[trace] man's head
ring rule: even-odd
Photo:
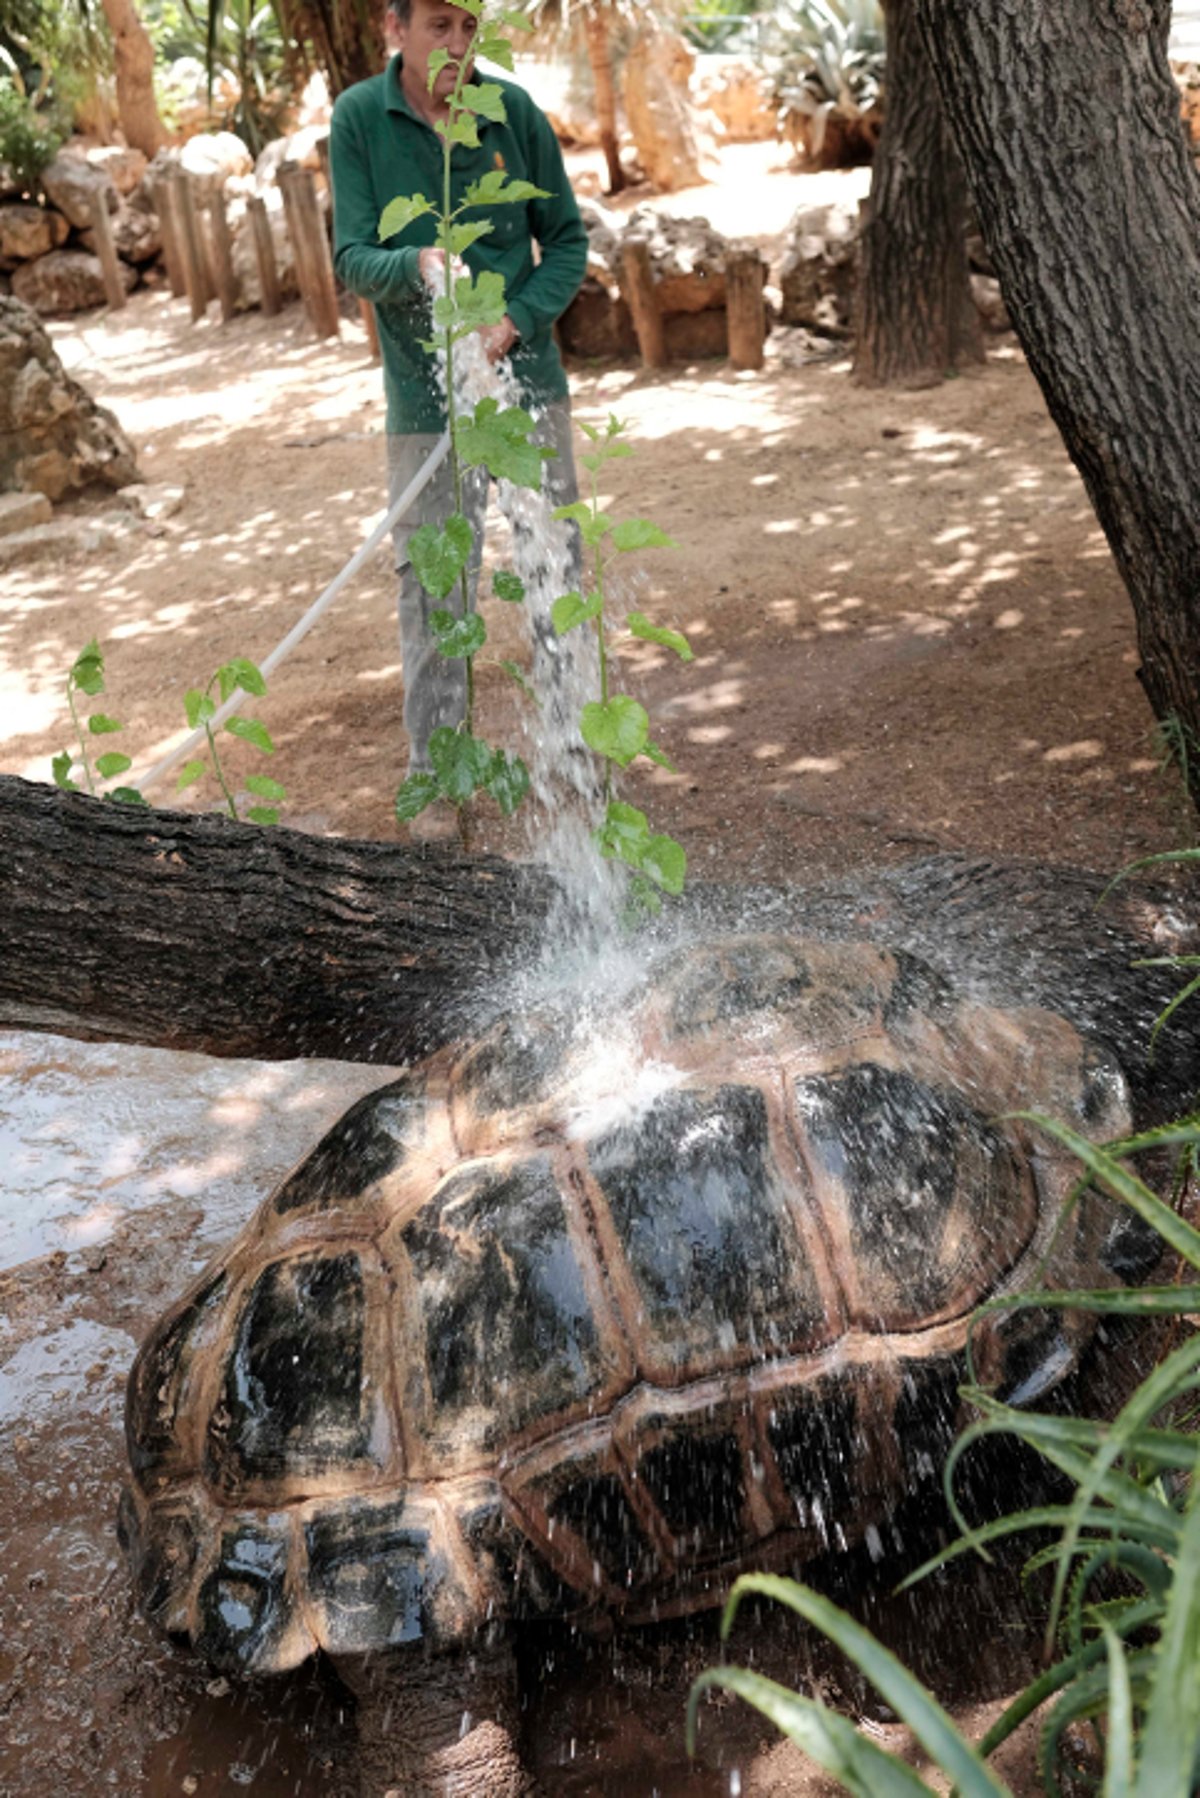
[[[431,97],[434,104],[443,103],[453,89],[459,61],[468,61],[467,76],[471,74],[469,53],[476,29],[476,20],[470,13],[446,0],[390,0],[395,40],[404,58],[404,85],[411,95],[415,89],[430,98],[427,84],[429,60],[436,49],[448,51],[449,60],[438,74]]]

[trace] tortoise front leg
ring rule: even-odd
[[[536,1786],[523,1766],[517,1746],[519,1707],[515,1658],[507,1647],[429,1657],[419,1650],[400,1650],[337,1663],[339,1673],[356,1697],[361,1798],[523,1798],[531,1798]]]

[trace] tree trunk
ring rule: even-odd
[[[118,107],[121,128],[128,144],[152,158],[168,139],[158,113],[153,86],[154,49],[133,0],[102,0],[113,43]]]
[[[874,160],[871,187],[862,234],[853,378],[861,385],[921,387],[939,384],[950,369],[984,362],[981,322],[971,296],[965,243],[967,190],[961,163],[945,120],[911,0],[886,0],[887,47],[886,96],[883,130]]]
[[[1079,469],[1132,599],[1142,660],[1140,677],[1159,721],[1175,720],[1200,744],[1200,484],[1195,453],[1200,427],[1200,241],[1197,183],[1166,54],[1170,0],[1036,0],[1017,8],[1007,0],[916,0],[927,49],[974,194],[977,213],[1014,324],[1069,453]],[[1200,756],[1186,758],[1192,797],[1200,806]]]
[[[554,890],[546,877],[510,863],[368,842],[349,842],[233,823],[216,815],[195,816],[102,802],[0,775],[0,1027],[58,1031],[74,1036],[271,1059],[312,1056],[392,1064],[426,1052],[453,1033],[480,981],[536,937]]]
[[[612,66],[610,36],[611,18],[607,7],[601,4],[589,6],[585,14],[585,31],[588,56],[593,78],[597,121],[608,173],[608,194],[614,195],[622,191],[626,185],[625,175],[620,162],[615,89]]]

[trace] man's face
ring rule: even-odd
[[[454,88],[459,61],[467,60],[467,79],[471,74],[469,54],[476,30],[476,21],[469,13],[445,0],[412,0],[412,13],[408,25],[398,24],[395,38],[403,56],[405,76],[418,82],[423,91],[429,92],[427,83],[429,60],[435,50],[446,50],[450,59],[438,74],[432,92],[434,103],[444,102]]]

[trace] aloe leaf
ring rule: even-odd
[[[828,1708],[750,1670],[732,1667],[707,1670],[695,1680],[689,1696],[687,1727],[689,1752],[693,1752],[698,1701],[705,1690],[717,1688],[744,1699],[794,1742],[813,1761],[836,1778],[856,1798],[932,1798],[932,1791],[907,1764],[873,1744],[848,1720]]]
[[[768,1574],[750,1574],[737,1579],[722,1616],[722,1637],[727,1637],[741,1599],[751,1593],[778,1601],[823,1632],[858,1665],[892,1710],[900,1716],[939,1767],[954,1781],[962,1798],[1012,1798],[954,1726],[944,1709],[909,1671],[863,1627],[821,1595],[795,1581]]]
[[[1200,1736],[1200,1483],[1197,1459],[1192,1458],[1189,1500],[1160,1637],[1153,1653],[1153,1687],[1141,1738],[1140,1779],[1146,1794],[1184,1793],[1192,1790],[1192,1774]]]

